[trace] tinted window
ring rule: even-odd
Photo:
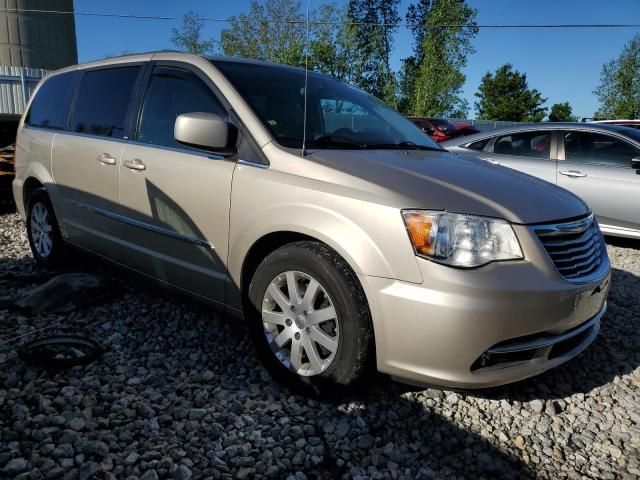
[[[474,142],[473,142],[465,146],[466,148],[479,151],[482,151],[490,141],[490,137],[486,139],[481,140]]]
[[[580,161],[591,163],[595,163],[628,167],[633,157],[640,155],[640,150],[635,148],[630,144],[612,136],[602,134],[587,132],[567,132],[564,137],[565,147],[565,160]]]
[[[150,80],[145,96],[137,136],[137,141],[155,145],[186,148],[174,140],[174,127],[176,119],[180,114],[198,112],[214,113],[224,117],[226,113],[223,107],[218,101],[211,90],[194,74],[184,70],[175,68],[160,67],[155,70]]]
[[[308,148],[327,149],[396,149],[417,148],[440,149],[410,121],[375,98],[362,91],[329,77],[310,72],[306,83],[304,70],[281,66],[216,60],[215,64],[239,92],[279,143],[287,147],[300,148],[304,137]],[[304,132],[305,89],[307,104],[306,136]]]
[[[494,153],[499,154],[549,159],[550,158],[551,136],[551,132],[545,131],[535,131],[531,132],[523,132],[506,135],[496,138],[493,149]]]
[[[109,137],[120,138],[124,137],[126,114],[133,89],[140,67],[133,66],[108,69],[103,69],[85,72],[82,78],[71,123],[71,131]]]
[[[69,107],[72,100],[75,89],[74,88],[78,73],[76,72],[63,73],[65,74],[56,75],[45,81],[38,91],[32,102],[25,119],[25,123],[30,126],[62,130],[66,130],[69,111]]]

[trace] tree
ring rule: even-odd
[[[350,23],[347,7],[338,7],[333,3],[323,4],[310,14],[311,19],[309,55],[309,67],[314,70],[351,83],[356,82],[352,66],[358,57],[356,34],[356,28]]]
[[[516,70],[514,71],[511,64],[505,64],[497,69],[494,75],[488,72],[482,77],[478,92],[474,95],[480,99],[475,104],[478,119],[514,121],[521,122],[540,122],[546,114],[546,108],[542,106],[546,101],[538,90],[528,88],[526,74],[522,74]]]
[[[191,11],[183,16],[181,29],[173,28],[171,41],[177,48],[196,55],[204,55],[212,50],[214,43],[212,39],[206,40],[202,39],[201,32],[204,26],[204,21],[199,18],[194,12]]]
[[[399,21],[398,6],[399,0],[349,0],[348,7],[348,17],[355,30],[356,42],[358,54],[354,59],[353,70],[354,83],[361,88],[382,100],[392,105],[396,104],[397,81],[390,65],[390,56],[393,44],[393,36],[397,29],[396,25]]]
[[[249,58],[277,63],[299,66],[305,66],[306,19],[300,10],[301,6],[299,0],[270,0],[260,3],[254,0],[250,5],[249,13],[230,17],[230,27],[222,30],[220,36],[220,46],[224,55]]]
[[[635,35],[625,46],[618,57],[603,65],[601,73],[600,84],[593,92],[599,98],[600,108],[594,116],[608,118],[640,118],[640,35]]]
[[[552,105],[548,118],[549,122],[574,122],[578,119],[573,115],[571,106],[568,101],[563,103],[556,103]]]
[[[461,90],[466,78],[462,71],[467,62],[467,56],[474,52],[471,41],[478,31],[475,20],[477,11],[466,4],[465,0],[421,0],[409,6],[407,17],[414,39],[414,54],[403,61],[401,106],[408,113],[418,116],[467,116],[468,102],[461,98]],[[438,25],[473,25],[470,27],[438,27]]]

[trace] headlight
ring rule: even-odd
[[[491,262],[518,259],[523,258],[522,251],[516,236],[510,224],[503,220],[472,215],[457,214],[438,211],[412,210],[403,210],[402,215],[416,254],[447,265],[466,268],[477,267]]]

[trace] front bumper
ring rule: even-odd
[[[362,277],[371,304],[376,340],[378,370],[406,383],[424,385],[438,385],[455,388],[481,388],[501,385],[533,376],[569,360],[589,345],[597,335],[600,319],[605,312],[610,279],[608,259],[602,276],[588,284],[571,284],[560,277],[549,262],[518,261],[491,264],[476,270],[461,270],[418,259],[425,282],[421,285],[374,277]]]

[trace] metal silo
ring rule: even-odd
[[[75,18],[73,14],[73,0],[0,0],[0,204],[13,176],[13,154],[17,125],[31,94],[38,82],[47,72],[77,63],[77,51],[75,27]]]
[[[53,70],[77,63],[77,52],[74,14],[56,12],[73,12],[73,0],[0,0],[0,114],[21,114],[32,90],[43,75],[49,70]]]

